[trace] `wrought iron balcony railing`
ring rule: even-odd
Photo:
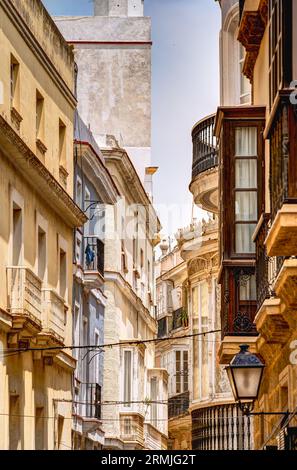
[[[290,102],[289,96],[282,94],[280,100],[270,133],[270,184],[271,206],[271,218],[273,222],[278,212],[281,208],[283,204],[292,203],[297,204],[296,167],[296,150],[297,146],[296,141],[297,115],[296,108]]]
[[[167,334],[167,317],[161,318],[163,319],[158,320],[158,338],[161,338],[166,336]]]
[[[192,178],[193,179],[197,176],[205,171],[218,166],[218,148],[216,138],[214,135],[214,131],[215,115],[211,115],[198,122],[194,128],[192,132],[193,148],[193,155]]]
[[[224,271],[224,275],[222,287],[222,303],[221,312],[222,334],[222,339],[226,336],[250,336],[257,335],[256,327],[254,321],[257,309],[257,299],[255,281],[255,269],[248,267],[226,267]]]
[[[265,241],[271,226],[270,214],[264,214],[262,224],[258,232],[255,240],[256,246],[256,274],[257,296],[257,310],[259,310],[265,300],[275,295],[274,290],[274,285],[286,257],[269,257],[267,254],[267,250],[265,245]]]
[[[104,277],[104,243],[97,237],[84,237],[84,269],[87,271],[98,271]]]
[[[96,383],[81,383],[80,386],[79,396],[80,398],[80,413],[82,417],[96,419],[101,420],[101,386]]]
[[[188,391],[172,397],[168,399],[168,417],[169,419],[177,417],[184,414],[188,411],[189,407],[189,391]]]

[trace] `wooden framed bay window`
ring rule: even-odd
[[[265,108],[257,106],[219,108],[217,116],[215,132],[219,140],[220,154],[219,168],[220,216],[220,226],[221,242],[220,247],[221,265],[219,281],[222,286],[221,308],[222,316],[222,336],[243,335],[252,335],[256,333],[254,322],[257,304],[255,266],[256,245],[252,239],[261,215],[264,211],[264,176],[264,144],[263,133],[265,125]]]
[[[235,173],[234,180],[234,252],[238,255],[255,253],[255,247],[252,240],[252,236],[257,224],[258,218],[258,131],[257,127],[251,126],[239,126],[234,128],[235,140],[234,169]]]

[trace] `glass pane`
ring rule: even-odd
[[[257,299],[256,290],[256,276],[254,275],[241,275],[240,278],[240,300],[252,301]]]
[[[235,131],[235,156],[257,156],[257,127],[238,127]]]
[[[257,160],[241,160],[237,159],[235,162],[235,188],[244,188],[248,189],[257,188]]]
[[[255,253],[255,245],[253,241],[252,240],[252,236],[255,230],[256,226],[256,224],[236,224],[235,235],[235,249],[236,253],[241,253],[239,254],[248,253]]]
[[[235,221],[253,221],[257,220],[257,191],[251,192],[236,192],[235,199]]]

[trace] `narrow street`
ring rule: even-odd
[[[241,455],[286,455],[277,452],[297,450],[297,8],[297,0],[0,0],[0,445],[0,451],[69,451],[98,460],[84,460],[83,464],[119,465],[130,468],[146,465],[197,465],[201,457],[219,451],[238,451]]]

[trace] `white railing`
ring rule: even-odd
[[[64,341],[65,337],[65,306],[64,299],[59,296],[54,290],[50,289],[42,289],[42,302],[43,306],[42,311],[42,325],[44,332],[55,336],[59,341]]]
[[[12,315],[19,316],[26,316],[37,322],[41,322],[42,303],[41,298],[41,291],[42,281],[29,269],[25,267],[7,267],[7,309]]]

